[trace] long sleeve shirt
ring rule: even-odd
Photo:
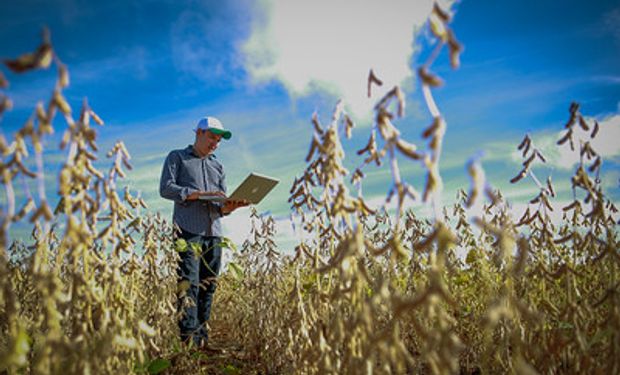
[[[187,200],[188,196],[197,191],[220,191],[226,194],[225,175],[223,167],[213,154],[200,158],[191,144],[184,149],[174,150],[169,153],[163,166],[160,182],[160,193],[161,197],[174,201],[173,216],[173,221],[182,229],[193,234],[207,236],[223,236],[221,220],[222,215],[221,204],[205,200]]]

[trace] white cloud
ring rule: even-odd
[[[413,44],[414,31],[423,25],[432,8],[432,0],[414,1],[401,0],[388,2],[349,0],[336,2],[327,0],[306,1],[290,0],[267,0],[262,3],[265,15],[254,20],[252,35],[241,48],[247,70],[255,83],[277,80],[283,83],[292,96],[305,95],[317,89],[342,97],[357,116],[364,117],[368,114],[376,98],[370,99],[366,97],[367,76],[371,67],[384,83],[383,89],[387,90],[411,77],[410,59],[414,51]]]
[[[243,243],[250,238],[252,223],[250,216],[250,210],[246,208],[242,208],[223,218],[223,224],[226,237],[230,238],[240,250]],[[294,246],[301,241],[300,231],[294,231],[291,221],[289,217],[283,217],[273,216],[275,223],[275,236],[274,240],[277,245],[277,249],[284,254],[288,255],[293,254]]]
[[[248,237],[250,232],[251,224],[249,213],[250,213],[249,209],[240,209],[223,218],[223,225],[225,230],[226,236],[230,238],[235,244],[239,245],[243,243]]]

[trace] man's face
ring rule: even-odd
[[[202,152],[206,153],[208,155],[213,153],[217,148],[222,137],[223,136],[215,134],[210,131],[206,130],[199,130],[197,135],[198,145]]]

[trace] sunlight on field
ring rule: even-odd
[[[220,356],[183,345],[178,338],[176,297],[189,286],[177,281],[175,269],[179,252],[188,251],[185,241],[172,242],[174,228],[165,216],[148,208],[142,196],[123,184],[132,167],[129,151],[119,140],[108,151],[98,147],[98,133],[106,131],[102,117],[84,100],[79,110],[72,108],[63,93],[69,83],[69,70],[53,49],[50,32],[44,29],[40,46],[35,51],[4,61],[7,74],[0,70],[0,117],[13,108],[8,82],[36,70],[54,68],[56,82],[47,101],[40,101],[14,136],[0,135],[0,170],[3,186],[0,239],[0,372],[48,374],[81,373],[172,373],[337,374],[620,373],[620,257],[617,232],[618,211],[600,178],[606,157],[618,157],[618,146],[598,137],[614,137],[618,132],[618,115],[599,121],[582,112],[579,103],[566,103],[569,120],[557,136],[525,134],[522,141],[504,152],[520,161],[511,181],[515,187],[505,195],[485,177],[482,157],[462,161],[471,183],[458,191],[454,204],[444,205],[441,156],[448,124],[433,93],[444,82],[432,71],[434,60],[446,58],[456,70],[463,47],[451,28],[452,17],[440,5],[428,3],[428,17],[415,23],[429,28],[434,50],[415,72],[430,117],[419,144],[406,138],[398,127],[407,109],[404,94],[396,78],[385,79],[380,71],[365,72],[362,93],[373,98],[373,128],[357,128],[344,100],[335,103],[330,121],[322,123],[316,114],[307,116],[313,131],[304,166],[290,188],[291,221],[252,211],[249,217],[232,214],[224,224],[234,238],[225,240],[227,269],[219,278],[211,328],[224,349]],[[357,153],[358,168],[345,169],[343,139],[359,131],[369,140]],[[385,170],[384,196],[360,196],[369,167]],[[61,134],[62,167],[56,176],[46,169],[47,156],[57,148],[46,141],[54,131]],[[423,188],[418,191],[401,173],[405,164],[424,174]],[[543,164],[570,170],[571,178],[560,182],[541,172]],[[15,225],[30,228],[30,241],[12,241]],[[509,196],[530,194],[528,204],[512,204]],[[294,85],[305,86],[312,77],[295,77]],[[280,246],[274,241],[279,232],[290,242]],[[244,236],[236,227],[251,228]],[[53,189],[46,181],[54,177]]]

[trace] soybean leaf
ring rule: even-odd
[[[183,239],[177,239],[175,242],[175,250],[178,252],[183,252],[187,251],[187,242]]]
[[[149,366],[148,366],[147,370],[149,374],[157,374],[170,367],[171,363],[168,359],[159,358],[150,362]]]
[[[232,250],[233,252],[237,252],[237,248],[235,244],[231,239],[227,237],[223,237],[221,242],[220,243],[220,247],[222,248],[226,248]]]
[[[229,364],[222,368],[222,372],[226,375],[236,375],[240,374],[240,370],[233,365]]]
[[[244,271],[243,268],[234,262],[232,262],[232,261],[228,263],[228,267],[230,268],[233,273],[234,277],[238,280],[243,279],[244,275]]]

